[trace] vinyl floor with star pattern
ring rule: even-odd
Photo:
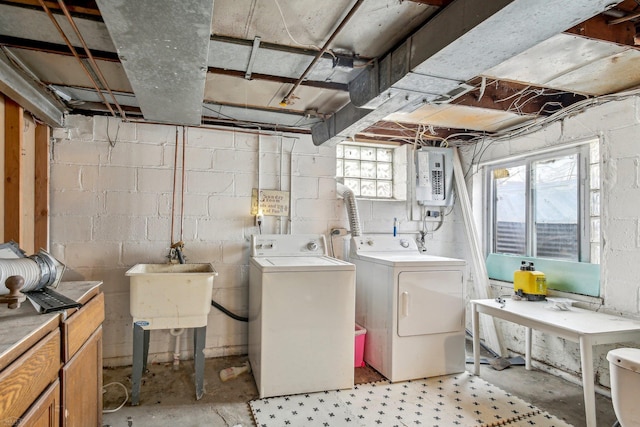
[[[252,400],[250,405],[256,425],[260,427],[303,426],[335,427],[376,426],[428,426],[432,427],[475,426],[479,427],[508,426],[569,427],[567,423],[544,411],[468,372],[461,374],[395,383],[384,381],[359,385],[350,390],[340,390]]]

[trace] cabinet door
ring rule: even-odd
[[[20,419],[15,425],[15,427],[60,427],[60,383],[57,379],[34,403],[31,407]]]
[[[458,270],[443,271],[433,270],[432,271],[404,272],[399,273],[398,316],[398,335],[404,337],[408,336],[457,332],[463,331],[464,325],[464,306],[462,272]]]
[[[49,386],[57,380],[61,364],[60,357],[60,348],[61,344],[60,333],[57,328],[12,363],[5,369],[0,372],[0,426],[7,425],[7,420],[17,421]]]
[[[62,421],[62,427],[100,427],[102,423],[102,327],[100,326],[87,340],[73,357],[61,370],[62,386],[62,402],[63,406]]]

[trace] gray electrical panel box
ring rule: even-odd
[[[453,182],[453,169],[452,165],[453,153],[452,148],[428,147],[423,147],[416,151],[415,158],[416,182],[416,199],[419,204],[425,206],[451,206],[453,203],[452,188]]]

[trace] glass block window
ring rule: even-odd
[[[394,148],[365,146],[344,143],[336,145],[336,177],[352,190],[357,197],[375,199],[393,199],[393,179],[394,175],[393,164]]]

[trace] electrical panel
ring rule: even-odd
[[[423,147],[416,151],[415,158],[416,182],[416,199],[419,204],[425,206],[449,206],[453,204],[452,190],[453,180],[453,170],[452,166],[453,152],[451,148],[429,147]]]

